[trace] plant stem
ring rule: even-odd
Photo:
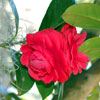
[[[3,48],[10,45],[9,44],[11,45],[9,46],[12,46],[16,44],[26,43],[25,42],[27,41],[25,40],[22,41],[18,41],[10,43],[8,41],[8,43],[4,43],[0,44],[0,47],[4,47]]]
[[[7,43],[4,43],[0,44],[0,47],[7,48],[5,47],[10,45],[9,44],[12,46],[16,44],[25,43],[26,40],[22,41],[11,42],[16,38],[18,31],[18,30],[17,28],[15,36]],[[54,28],[57,29],[61,26],[65,24],[65,22],[63,22],[59,24]]]
[[[59,91],[58,96],[58,100],[62,100],[63,96],[64,83],[59,83]]]

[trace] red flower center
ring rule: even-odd
[[[36,59],[32,60],[31,59],[30,64],[31,66],[39,69],[43,69],[44,68],[44,64],[42,60],[34,60]]]

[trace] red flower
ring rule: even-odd
[[[78,72],[81,73],[83,68],[84,69],[85,69],[87,65],[86,64],[88,61],[89,63],[89,57],[86,55],[80,52],[78,52],[78,49],[81,45],[85,39],[86,37],[86,32],[85,32],[82,34],[77,34],[76,28],[68,24],[66,24],[62,29],[61,31],[65,38],[67,51],[67,61],[68,67],[69,65],[71,69],[72,68],[74,75],[78,74]]]
[[[51,28],[50,29],[46,29],[36,33],[37,34],[28,34],[27,37],[27,44],[22,45],[21,50],[23,53],[21,58],[21,62],[22,64],[27,66],[28,67],[28,71],[31,77],[35,79],[36,80],[41,80],[45,82],[43,83],[50,83],[52,81],[56,82],[57,81],[62,82],[67,81],[70,75],[71,74],[70,69],[66,62],[67,60],[66,55],[65,40],[62,34],[61,34],[57,31]]]
[[[77,34],[75,27],[71,26],[67,24],[62,28],[61,33],[60,33],[52,28],[43,30],[34,34],[28,34],[27,37],[27,44],[22,45],[21,48],[22,53],[23,53],[21,57],[21,63],[24,65],[28,67],[28,71],[30,75],[30,76],[36,80],[41,80],[45,82],[43,83],[47,83],[46,84],[51,82],[52,81],[56,82],[57,81],[61,82],[62,83],[69,79],[70,76],[73,70],[74,74],[77,74],[79,70],[80,74],[82,72],[81,68],[86,68],[86,62],[88,62],[89,61],[88,56],[78,51],[79,46],[82,44],[86,36],[86,33],[81,34],[83,35]]]

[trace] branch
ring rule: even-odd
[[[10,43],[11,42],[5,43],[0,44],[0,47],[12,46],[18,44],[23,44],[27,41],[25,40],[21,41],[18,41]]]
[[[94,88],[96,87],[100,80],[100,60],[99,60],[97,61],[96,62],[96,63],[92,65],[91,69],[87,71],[86,71],[79,75],[73,76],[66,82],[64,90],[64,99],[62,100],[83,100],[87,97],[89,93],[91,93]]]

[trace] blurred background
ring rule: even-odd
[[[17,40],[21,41],[25,40],[26,34],[29,33],[34,33],[39,30],[39,27],[44,16],[49,5],[51,1],[52,0],[14,0],[14,2],[18,11],[19,17],[19,29],[17,38],[14,40],[17,41]],[[16,80],[16,78],[11,76],[14,76],[15,72],[14,66],[12,61],[10,51],[4,48],[0,47],[0,100],[42,100],[40,95],[35,84],[34,85],[28,92],[21,96],[17,96],[18,93],[17,92],[16,87],[14,83],[14,80]],[[15,31],[15,26],[14,17],[10,6],[8,2],[8,0],[0,0],[0,44],[5,43],[5,41],[8,45],[8,49],[10,47],[18,51],[20,50],[20,45],[16,43],[17,44],[13,46],[7,42],[15,35],[13,34]],[[66,94],[69,93],[70,89],[68,89],[65,87],[70,86],[74,87],[70,90],[74,90],[73,91],[70,95],[71,96],[75,95],[78,98],[77,95],[78,93],[81,97],[82,94],[87,95],[87,93],[89,93],[87,97],[83,100],[100,100],[100,86],[99,82],[96,87],[92,87],[88,88],[89,85],[95,81],[89,81],[90,80],[92,80],[90,76],[88,80],[86,76],[82,76],[83,74],[80,76],[80,75],[75,77],[72,82],[70,78],[69,83],[72,85],[66,84],[65,86],[64,99],[67,100],[66,98]],[[100,31],[96,30],[90,30],[79,28],[77,28],[77,31],[81,33],[82,31],[86,31],[88,32],[87,39],[92,37],[99,36],[100,36]],[[76,3],[93,3],[97,0],[76,0]],[[93,59],[93,62],[89,62],[87,69],[88,70],[97,59]],[[84,77],[84,80],[87,80],[87,82],[86,84],[81,86],[80,84],[84,82],[84,81],[79,78],[82,77]],[[53,94],[52,94],[45,100],[51,100],[53,96]],[[77,83],[77,79],[81,80],[79,84]],[[83,89],[83,90],[80,90],[78,86]],[[56,100],[56,94],[55,97],[52,99]],[[99,0],[98,0],[98,4],[99,4]],[[77,99],[73,99],[74,100],[78,100]],[[68,100],[73,100],[71,99],[69,99]],[[94,76],[93,78],[95,79]],[[94,86],[96,85],[91,85]],[[54,90],[53,93],[55,92]],[[91,93],[89,92],[92,91]],[[90,83],[88,82],[92,82]],[[81,91],[81,93],[79,92]],[[73,76],[72,77],[73,79]]]

